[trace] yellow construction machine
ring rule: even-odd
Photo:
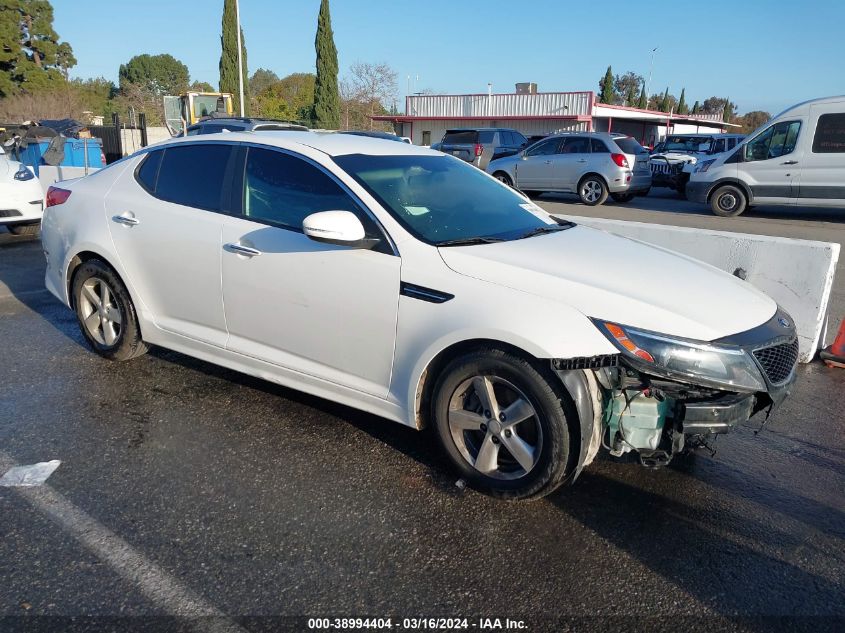
[[[218,116],[234,116],[232,93],[208,92],[187,92],[178,96],[164,96],[164,103],[165,123],[172,136],[179,136],[185,134],[186,128],[204,118]]]

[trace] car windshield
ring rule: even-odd
[[[708,151],[713,138],[707,137],[670,137],[665,140],[664,151],[704,152]]]
[[[367,190],[413,235],[427,243],[441,245],[450,242],[511,240],[539,234],[538,229],[547,228],[552,230],[564,228],[537,206],[514,191],[500,184],[476,168],[450,156],[405,155],[401,156],[377,156],[356,154],[334,157],[335,162]]]

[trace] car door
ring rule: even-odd
[[[579,180],[589,169],[589,162],[591,158],[590,138],[581,136],[567,136],[562,139],[562,144],[557,154],[554,158],[554,175],[555,189],[567,191],[576,191]]]
[[[798,203],[819,206],[845,206],[845,101],[837,103],[811,106],[808,129],[815,129],[809,151],[804,152],[798,193]]]
[[[343,186],[322,167],[301,156],[266,147],[249,146],[242,151],[243,177],[237,193],[240,213],[224,219],[222,274],[223,294],[229,337],[227,348],[235,352],[380,397],[387,396],[392,365],[400,284],[400,261],[380,227]],[[310,214],[330,210],[349,210],[359,216],[369,236],[382,241],[372,250],[315,242],[302,233],[302,220]]]
[[[230,179],[225,176],[232,167],[233,145],[202,142],[177,144],[147,153],[136,169],[127,169],[111,189],[105,200],[105,210],[112,239],[124,273],[158,326],[163,330],[223,348],[227,338],[222,302],[220,235]]]
[[[800,145],[803,120],[797,119],[778,122],[765,129],[741,148],[741,161],[738,165],[738,176],[750,187],[755,203],[793,204],[797,199],[798,187],[803,150]]]
[[[539,142],[527,149],[516,166],[516,188],[527,190],[542,190],[549,187],[553,188],[553,158],[557,150],[560,140],[557,136]]]

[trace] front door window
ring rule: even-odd
[[[765,160],[781,157],[794,151],[800,130],[800,121],[787,121],[778,123],[768,128],[746,144],[744,151],[744,158],[746,162]]]

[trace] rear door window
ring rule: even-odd
[[[593,138],[594,139],[590,139],[590,145],[592,153],[609,153],[607,146],[602,140]]]
[[[509,146],[514,144],[512,133],[508,131],[500,131],[499,133],[500,141],[500,145],[505,145]]]
[[[138,168],[136,173],[136,177],[138,181],[146,190],[152,194],[155,192],[157,177],[164,150],[149,152]]]
[[[812,149],[812,153],[845,153],[845,113],[833,113],[829,114],[824,114],[819,117],[813,142]]]
[[[567,137],[564,142],[562,150],[560,153],[565,154],[587,154],[591,153],[590,143],[590,139],[583,137]]]
[[[478,143],[485,144],[492,143],[494,139],[495,131],[489,130],[486,130],[478,132]]]
[[[213,211],[223,210],[222,197],[226,171],[232,151],[232,145],[209,143],[200,143],[195,145],[177,145],[166,148],[163,153],[155,189],[156,197],[176,204]]]

